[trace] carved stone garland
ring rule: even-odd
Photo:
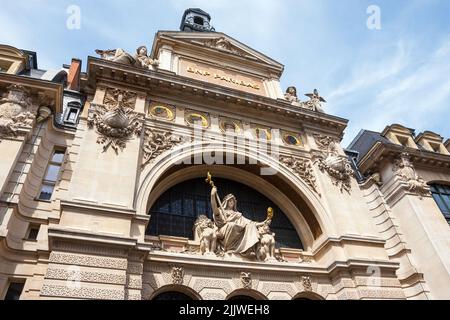
[[[395,159],[393,169],[396,176],[402,181],[406,183],[408,191],[413,192],[417,194],[421,197],[430,193],[429,188],[424,179],[419,176],[416,171],[410,160],[410,155],[407,153],[402,153],[399,158]]]
[[[126,143],[131,140],[133,135],[140,135],[142,128],[142,116],[133,111],[136,104],[137,94],[117,89],[107,89],[103,105],[94,105],[88,120],[88,125],[91,129],[95,127],[99,135],[97,143],[103,145],[103,152],[107,152],[110,147],[118,154],[119,150],[123,151],[126,147]]]
[[[351,190],[351,179],[354,174],[354,170],[352,168],[348,159],[339,155],[336,145],[337,143],[330,137],[317,134],[315,135],[315,140],[319,148],[322,152],[316,155],[316,161],[315,161],[322,172],[327,172],[332,180],[333,184],[339,187],[341,192],[345,191],[350,192]]]
[[[296,157],[292,156],[283,156],[279,158],[281,162],[288,167],[297,175],[304,181],[308,184],[311,189],[320,195],[316,181],[316,177],[315,177],[311,163],[309,160]]]
[[[164,152],[171,150],[175,146],[183,143],[189,140],[178,136],[174,136],[171,132],[165,131],[158,131],[151,129],[146,129],[145,132],[144,143],[142,147],[144,154],[144,162],[141,167],[144,167]]]
[[[17,137],[21,127],[27,130],[31,129],[36,120],[40,122],[48,118],[53,112],[47,107],[53,103],[52,100],[43,94],[36,96],[33,98],[30,90],[23,86],[13,84],[15,85],[10,85],[0,101],[0,139],[8,138]],[[36,114],[39,109],[39,115]],[[40,109],[39,106],[43,106]]]

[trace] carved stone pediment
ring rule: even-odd
[[[93,105],[88,120],[88,126],[92,129],[94,126],[99,136],[96,143],[103,145],[103,151],[106,152],[110,147],[118,154],[119,150],[126,148],[126,143],[135,135],[141,135],[143,116],[135,112],[134,109],[137,97],[136,93],[115,89],[108,89],[105,96],[103,105]]]
[[[233,44],[227,39],[225,37],[222,37],[218,38],[207,40],[201,42],[197,41],[199,43],[207,47],[219,50],[225,52],[244,57],[250,57],[246,52],[240,49]]]

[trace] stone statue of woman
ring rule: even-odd
[[[211,200],[215,223],[218,228],[217,238],[225,253],[234,253],[244,255],[250,254],[256,247],[260,240],[260,235],[258,228],[265,225],[270,224],[269,218],[265,222],[259,223],[250,220],[244,217],[243,214],[237,211],[237,201],[235,196],[231,194],[226,196],[221,203],[217,193],[217,188],[213,185],[211,193]]]

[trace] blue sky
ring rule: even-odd
[[[189,7],[199,7],[211,14],[213,24],[218,31],[224,32],[259,51],[277,60],[286,66],[282,81],[283,89],[294,84],[302,95],[316,88],[328,101],[326,112],[351,120],[343,143],[345,147],[361,129],[381,131],[388,124],[399,123],[419,131],[430,130],[450,139],[450,1],[446,0],[313,0],[153,0],[149,1],[95,0],[3,0],[0,15],[0,42],[38,52],[39,67],[45,69],[59,68],[73,57],[81,58],[85,64],[87,56],[95,55],[94,50],[120,47],[132,51],[141,44],[151,47],[154,35],[159,30],[178,30],[183,11]],[[71,5],[78,5],[81,10],[81,30],[66,29],[67,8]],[[381,10],[381,30],[369,30],[365,24],[369,16],[366,11],[370,5],[377,5]]]

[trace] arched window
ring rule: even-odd
[[[194,224],[198,216],[206,215],[212,219],[212,213],[210,201],[210,195],[211,189],[204,179],[200,178],[181,183],[173,187],[164,193],[154,204],[149,213],[151,216],[147,234],[155,236],[163,235],[183,237],[192,239],[194,238],[193,229]],[[296,230],[283,212],[269,199],[257,191],[243,184],[231,180],[215,178],[214,181],[218,187],[221,198],[232,192],[237,198],[237,207],[238,211],[243,213],[245,217],[254,221],[264,221],[267,216],[267,208],[271,206],[274,210],[274,218],[270,229],[276,234],[277,247],[300,249],[304,249]]]
[[[434,184],[430,184],[430,188],[432,193],[432,195],[437,204],[447,221],[450,225],[450,185]]]

